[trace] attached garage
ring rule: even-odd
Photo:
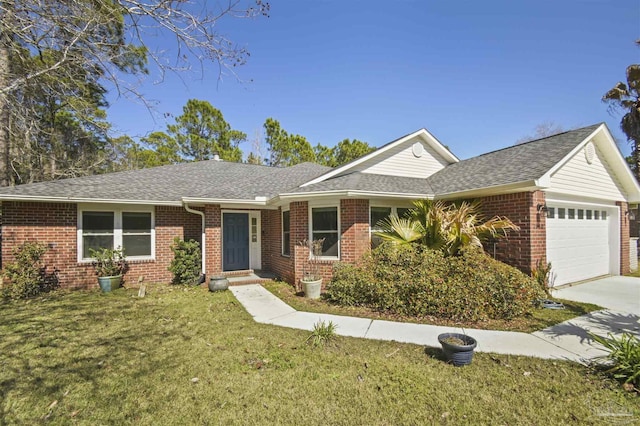
[[[547,260],[552,263],[553,285],[556,286],[610,274],[619,274],[620,233],[619,228],[619,208],[615,206],[556,202],[549,200],[547,204],[546,233],[546,244]]]

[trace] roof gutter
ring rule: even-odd
[[[472,197],[496,195],[542,189],[549,187],[545,180],[541,179],[536,179],[509,184],[492,186],[462,191],[453,192],[441,194],[437,194],[435,198],[444,200],[451,199],[456,199]]]
[[[336,190],[332,191],[320,191],[296,193],[289,193],[281,194],[273,200],[287,200],[299,198],[311,198],[332,196],[334,197],[338,196],[349,197],[384,197],[408,199],[433,198],[433,194],[417,193],[401,193],[391,192],[369,191],[347,190]]]
[[[202,273],[201,277],[200,282],[204,282],[206,278],[206,246],[205,217],[205,213],[201,211],[190,208],[185,202],[184,207],[187,212],[201,216],[201,273]]]

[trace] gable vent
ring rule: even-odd
[[[590,143],[587,143],[584,149],[585,155],[586,160],[588,164],[592,164],[595,156],[595,148],[592,142],[588,142]]]

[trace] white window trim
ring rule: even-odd
[[[155,210],[154,206],[150,206],[109,204],[78,204],[77,213],[77,259],[78,263],[90,263],[95,259],[83,257],[83,227],[82,220],[83,212],[87,211],[106,212],[114,212],[114,248],[122,247],[123,236],[122,227],[122,213],[151,213],[151,256],[126,256],[126,259],[131,261],[140,260],[155,260],[156,255],[155,242]]]
[[[288,209],[282,209],[280,217],[281,221],[281,255],[285,257],[290,257],[291,255],[291,219],[290,208],[286,208]],[[284,251],[284,214],[285,212],[289,212],[289,254],[285,254]]]
[[[339,204],[314,204],[308,206],[308,237],[310,241],[313,240],[313,218],[312,213],[314,208],[336,208],[337,216],[338,256],[319,256],[318,259],[321,260],[340,260],[341,252],[341,240],[342,236],[341,229],[341,212]]]

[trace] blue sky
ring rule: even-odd
[[[155,130],[164,130],[167,122],[163,114],[179,115],[188,98],[205,99],[221,111],[232,127],[253,137],[269,116],[277,119],[285,130],[305,136],[314,146],[317,142],[331,147],[344,138],[357,138],[377,147],[423,126],[462,159],[514,144],[517,139],[532,133],[537,125],[549,121],[568,129],[604,121],[620,141],[624,154],[630,150],[619,127],[620,115],[611,115],[600,99],[607,90],[624,78],[627,65],[640,62],[640,50],[633,41],[640,38],[640,0],[439,1],[399,0],[394,1],[358,0],[271,0],[270,18],[223,20],[219,29],[252,53],[248,63],[237,71],[242,82],[228,75],[219,80],[216,67],[180,77],[170,74],[161,85],[153,84],[153,71],[140,90],[157,104],[153,115],[144,107],[124,98],[112,99],[108,114],[116,132],[139,136]],[[251,149],[250,142],[241,146],[246,155]]]

